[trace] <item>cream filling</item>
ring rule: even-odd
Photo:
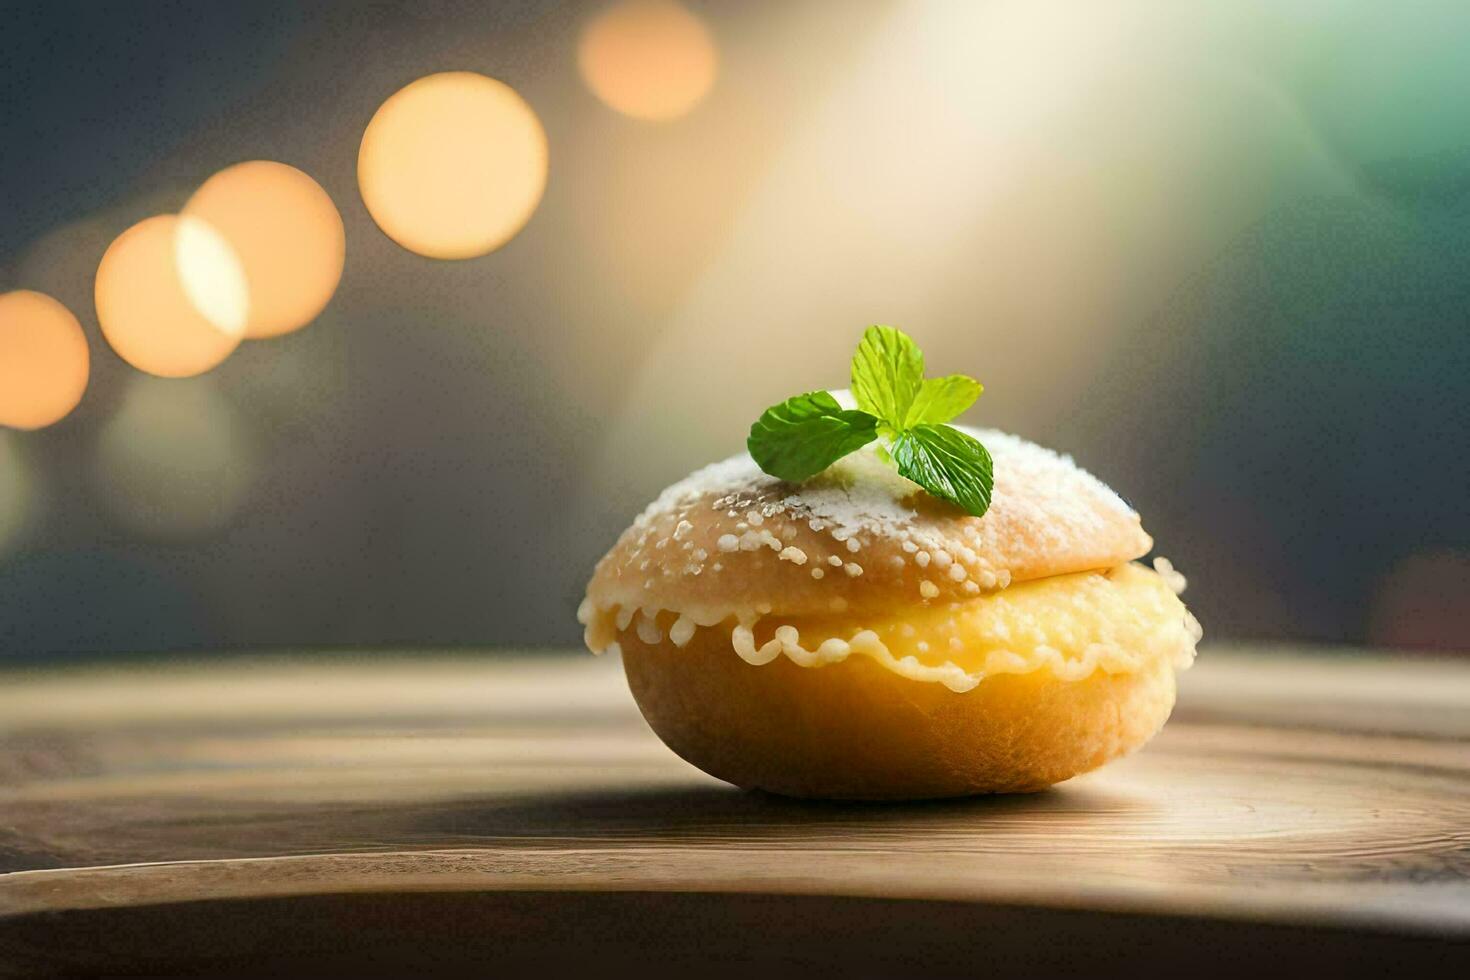
[[[854,654],[867,656],[900,675],[913,680],[940,683],[959,694],[972,689],[987,677],[1005,674],[1024,674],[1048,668],[1061,681],[1080,681],[1099,670],[1111,674],[1136,672],[1153,657],[1153,652],[1139,653],[1103,643],[1090,644],[1081,657],[1068,658],[1055,648],[1038,645],[1028,656],[1002,649],[989,651],[981,668],[970,671],[950,661],[935,665],[925,664],[912,655],[896,657],[873,629],[860,629],[847,640],[834,637],[823,640],[814,650],[801,645],[798,629],[787,624],[777,628],[775,638],[757,648],[751,627],[737,624],[732,633],[732,644],[738,656],[752,665],[766,664],[783,655],[804,668],[841,662]],[[1195,630],[1167,631],[1160,646],[1170,656],[1176,669],[1186,669],[1192,663],[1199,634],[1198,624],[1189,616]]]
[[[873,629],[859,628],[846,637],[826,637],[811,647],[802,644],[799,629],[789,624],[778,625],[771,639],[757,646],[754,627],[768,610],[707,608],[669,611],[677,616],[667,632],[675,647],[685,648],[699,628],[712,628],[734,618],[730,642],[736,654],[751,665],[765,665],[782,656],[805,668],[838,663],[853,655],[866,656],[905,678],[941,684],[958,693],[971,690],[987,677],[1049,670],[1061,681],[1080,681],[1100,670],[1107,674],[1132,673],[1159,657],[1168,657],[1177,670],[1191,666],[1202,631],[1195,617],[1185,609],[1180,619],[1159,625],[1137,644],[1090,643],[1077,655],[1068,656],[1054,647],[1039,643],[1023,654],[1004,648],[990,649],[981,665],[970,670],[951,661],[928,665],[912,655],[896,656]],[[616,637],[632,625],[640,641],[651,646],[662,642],[664,633],[657,621],[662,609],[639,607],[597,606],[588,597],[578,609],[578,619],[586,626],[585,641],[593,653],[622,652]],[[1164,558],[1155,560],[1155,570],[1176,594],[1183,590],[1184,580]]]

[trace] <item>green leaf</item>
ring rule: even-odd
[[[950,426],[922,424],[900,434],[893,446],[892,453],[900,474],[918,484],[931,494],[956,504],[973,516],[982,516],[989,507],[993,485],[992,461],[987,451],[977,440]]]
[[[924,381],[907,414],[905,427],[928,423],[937,424],[948,422],[962,413],[971,406],[983,391],[983,386],[976,380],[964,375],[952,375],[940,378],[931,378]]]
[[[866,330],[853,358],[851,366],[851,389],[859,408],[898,428],[905,426],[910,407],[920,390],[924,372],[923,354],[909,337],[893,327],[876,325]]]
[[[793,397],[767,409],[751,428],[747,443],[750,454],[764,472],[783,480],[797,482],[815,475],[837,460],[877,438],[878,420],[866,412],[843,409],[831,394],[825,391],[815,391]]]

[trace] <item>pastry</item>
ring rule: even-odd
[[[739,786],[799,797],[850,799],[913,799],[1038,790],[1097,767],[1142,745],[1164,725],[1174,703],[1176,673],[1192,661],[1201,628],[1178,598],[1184,579],[1162,558],[1149,568],[1137,562],[1153,545],[1138,516],[1118,495],[1066,457],[998,431],[952,427],[987,450],[993,474],[987,509],[978,517],[899,474],[892,461],[902,436],[880,437],[797,483],[770,475],[747,453],[705,467],[661,493],[598,564],[579,612],[592,651],[620,653],[631,690],[647,722],[670,748],[699,769]]]

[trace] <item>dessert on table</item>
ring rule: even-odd
[[[886,326],[868,329],[853,360],[851,392],[808,391],[767,410],[752,428],[747,452],[705,467],[660,493],[598,564],[579,612],[591,650],[619,652],[633,695],[650,726],[680,757],[733,785],[797,797],[888,800],[1038,791],[1140,747],[1162,727],[1174,704],[1176,674],[1192,662],[1201,627],[1178,598],[1185,581],[1164,558],[1140,564],[1153,545],[1138,516],[1118,495],[1067,457],[1005,433],[948,424],[979,397],[981,385],[962,375],[925,379],[922,354],[905,334]]]

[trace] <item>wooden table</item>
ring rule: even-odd
[[[0,972],[378,972],[603,971],[636,966],[649,975],[841,975],[1050,973],[1069,968],[1100,975],[1226,967],[1341,975],[1387,967],[1464,976],[1470,960],[1470,662],[1210,649],[1185,677],[1180,706],[1166,730],[1139,754],[1042,794],[923,805],[819,805],[736,791],[681,763],[644,728],[613,660],[579,656],[260,657],[0,673]]]

